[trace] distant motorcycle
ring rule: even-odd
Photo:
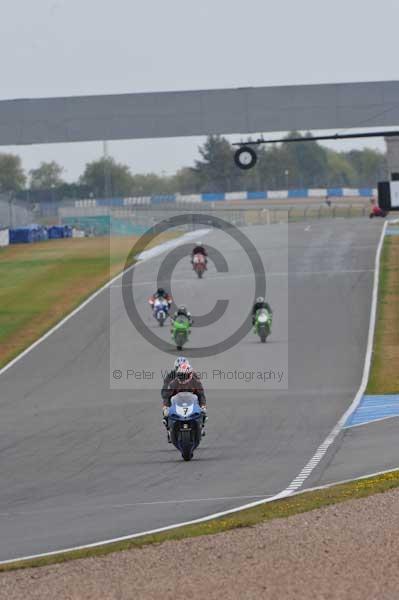
[[[271,313],[267,309],[263,308],[258,310],[255,317],[255,333],[259,336],[262,343],[266,343],[267,337],[271,334],[272,317]]]
[[[171,332],[173,340],[176,345],[177,350],[181,350],[184,344],[187,342],[191,329],[190,321],[186,316],[182,315],[178,315],[172,322]]]
[[[189,392],[180,392],[171,398],[171,404],[168,415],[168,429],[171,441],[177,449],[181,452],[182,458],[186,461],[190,461],[193,457],[193,453],[200,443],[202,434],[203,420],[203,415],[196,395]]]
[[[200,254],[195,254],[192,261],[193,266],[193,270],[197,273],[198,278],[202,278],[203,274],[206,269],[206,259],[204,255]]]
[[[377,217],[381,217],[384,218],[387,216],[387,212],[381,209],[379,206],[375,205],[376,206],[373,206],[371,211],[369,215],[369,218]]]
[[[153,304],[153,314],[154,318],[158,321],[159,325],[162,327],[169,314],[169,303],[163,298],[157,298]]]

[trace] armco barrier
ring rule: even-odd
[[[378,190],[368,187],[356,188],[332,187],[330,188],[297,188],[286,190],[250,191],[221,192],[184,195],[180,194],[158,195],[142,197],[138,197],[120,198],[76,200],[73,205],[77,208],[108,207],[112,207],[136,205],[155,205],[175,203],[191,203],[208,202],[258,200],[274,200],[317,198],[324,198],[328,196],[332,198],[357,197],[367,197],[376,196]]]
[[[151,196],[151,204],[153,204],[172,203],[176,201],[176,196],[174,195],[153,195],[155,196]]]
[[[202,195],[202,200],[205,201],[221,201],[225,200],[225,193],[205,193],[203,194]]]
[[[328,188],[327,191],[327,196],[332,197],[343,197],[343,188]]]
[[[377,194],[377,190],[375,190],[372,188],[359,188],[359,196],[365,197],[369,197],[376,196]]]
[[[246,199],[250,200],[254,200],[267,199],[267,194],[269,193],[265,191],[263,192],[246,192]]]
[[[288,190],[288,198],[307,198],[309,190],[307,189],[292,189]]]

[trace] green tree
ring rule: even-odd
[[[133,174],[132,195],[137,196],[150,196],[156,194],[169,194],[174,192],[173,177],[161,176],[154,173],[148,173],[146,174]]]
[[[26,177],[22,165],[20,157],[16,155],[4,153],[0,153],[0,193],[9,192],[17,192],[25,187]]]
[[[356,185],[369,186],[369,185],[374,186],[377,181],[388,177],[388,168],[385,154],[372,149],[366,148],[362,150],[353,150],[345,154],[346,159],[356,172],[357,176]]]
[[[31,189],[44,190],[60,186],[64,184],[62,177],[62,174],[64,170],[59,164],[54,161],[49,162],[42,162],[38,168],[30,170],[30,185]]]
[[[182,194],[188,194],[199,193],[201,190],[201,181],[199,173],[191,167],[182,167],[173,177],[173,188],[174,192],[178,192]]]
[[[328,167],[327,176],[324,185],[333,186],[353,186],[358,184],[358,177],[356,171],[346,158],[345,153],[339,153],[329,149],[327,152],[327,157]]]
[[[321,185],[326,178],[328,167],[327,155],[325,149],[316,142],[311,140],[311,134],[307,133],[304,137],[308,141],[291,143],[282,143],[281,148],[281,152],[287,156],[287,161],[290,166],[291,183],[298,187],[309,187]],[[295,137],[302,137],[297,132],[293,132],[286,138]]]
[[[104,157],[87,164],[84,171],[79,180],[80,184],[86,186],[95,197],[104,197],[106,194],[112,196],[127,196],[131,195],[133,189],[134,181],[133,177],[128,166],[123,164],[118,163],[111,157]]]
[[[226,139],[218,135],[210,135],[202,147],[199,147],[199,152],[203,160],[196,160],[194,170],[200,181],[201,191],[216,192],[221,192],[230,191],[235,188],[235,184],[239,177],[238,170],[234,164],[232,147]]]

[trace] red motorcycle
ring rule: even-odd
[[[375,205],[374,205],[369,215],[369,218],[377,217],[381,217],[384,218],[387,216],[387,212],[381,209],[379,206]]]
[[[193,269],[196,273],[198,277],[198,278],[202,278],[203,274],[206,269],[206,259],[204,255],[200,254],[195,254],[192,260],[193,268]]]

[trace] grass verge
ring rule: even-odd
[[[51,556],[10,563],[6,565],[0,565],[0,573],[17,569],[46,566],[67,561],[103,555],[142,547],[149,544],[158,544],[162,542],[206,535],[212,535],[238,528],[254,526],[259,523],[278,518],[283,518],[355,499],[359,499],[399,487],[399,470],[323,489],[305,492],[283,499],[260,505],[254,508],[241,511],[225,517],[209,521],[204,523],[177,528],[161,533],[145,536],[128,541],[113,543],[92,548],[66,552]]]
[[[394,394],[399,392],[399,371],[398,367],[399,361],[399,236],[387,236],[384,241],[381,257],[379,291],[377,317],[373,353],[372,366],[366,393],[371,394]]]
[[[112,245],[108,237],[74,239],[52,240],[32,245],[12,245],[0,250],[0,367],[6,364],[68,314],[111,278],[123,270],[130,251],[137,239],[130,236],[112,237]],[[176,233],[172,232],[157,237],[149,247],[176,236]],[[142,237],[144,248],[146,243],[145,237]],[[129,264],[135,261],[133,256]]]

